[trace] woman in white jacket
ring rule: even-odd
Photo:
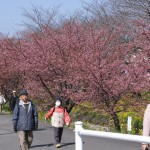
[[[2,107],[3,103],[7,102],[6,101],[4,97],[0,91],[0,114],[2,114]]]

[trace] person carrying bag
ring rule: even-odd
[[[63,128],[65,124],[69,127],[70,123],[70,117],[67,111],[63,106],[62,108],[62,102],[61,98],[56,98],[55,106],[52,108],[50,110],[45,116],[45,120],[46,120],[51,117],[52,117],[51,122],[54,129],[54,134],[55,144],[56,148],[60,148],[61,146],[61,137],[62,139]]]

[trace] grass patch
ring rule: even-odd
[[[4,112],[11,113],[11,110],[8,103],[5,103],[5,105],[4,103],[2,107]]]

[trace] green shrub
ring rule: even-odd
[[[11,110],[8,104],[9,103],[5,103],[3,106],[3,111],[7,112],[11,112]]]
[[[81,104],[74,107],[70,114],[72,123],[73,124],[77,121],[82,121],[83,123],[83,127],[87,129],[90,129],[91,124],[92,125],[107,126],[107,128],[109,123],[109,119],[108,115],[102,113],[98,110],[94,110],[96,109],[92,106],[92,104],[88,102],[85,102],[81,103]],[[73,125],[72,125],[73,127],[75,126]]]
[[[38,114],[38,119],[43,122],[45,121],[45,114],[48,112],[39,111]],[[49,120],[48,118],[46,122],[50,122],[51,118]]]
[[[138,115],[134,112],[123,112],[119,114],[119,118],[121,126],[121,129],[122,133],[128,133],[127,128],[127,124],[128,116],[131,116],[132,117],[131,128],[132,126],[131,131],[130,133],[133,134],[141,134],[142,130],[143,117],[141,116],[136,116]]]

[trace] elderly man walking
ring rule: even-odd
[[[19,133],[19,137],[21,150],[28,150],[31,146],[33,139],[33,133],[32,131],[38,128],[38,115],[37,110],[34,104],[29,100],[28,99],[28,94],[27,90],[21,90],[19,96],[19,100],[18,105],[17,103],[14,109],[13,116],[12,122],[13,120],[14,131]]]

